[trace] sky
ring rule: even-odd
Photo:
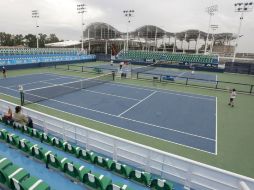
[[[236,13],[234,7],[234,3],[242,1],[226,0],[139,0],[88,0],[84,1],[80,0],[0,0],[0,32],[5,32],[15,34],[19,34],[36,33],[35,22],[31,15],[31,11],[37,9],[40,15],[39,22],[39,31],[46,34],[55,33],[61,40],[79,40],[81,35],[81,17],[77,12],[77,4],[84,3],[87,5],[87,12],[85,15],[85,25],[95,22],[105,22],[113,26],[124,33],[127,28],[127,21],[123,14],[123,10],[131,9],[136,10],[129,29],[132,30],[144,25],[155,25],[164,29],[170,32],[180,32],[189,29],[198,29],[206,32],[208,29],[209,14],[205,11],[207,7],[217,3],[219,11],[212,17],[212,24],[219,25],[218,33],[224,32],[237,33],[240,19],[240,13]],[[243,21],[240,40],[239,45],[239,52],[254,53],[254,11],[245,14]]]

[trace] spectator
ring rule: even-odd
[[[24,115],[22,112],[21,106],[16,106],[15,109],[15,113],[13,115],[13,120],[16,122],[20,123],[21,125],[25,125],[31,128],[33,128],[33,123],[31,118]]]
[[[5,67],[3,65],[2,70],[4,80],[6,77],[7,79],[7,71]]]
[[[5,114],[4,112],[3,119],[3,121],[11,121],[12,119],[12,112],[11,108],[8,108],[8,110]]]

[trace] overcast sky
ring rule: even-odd
[[[35,23],[31,16],[31,11],[35,9],[39,9],[40,17],[39,22],[40,32],[48,34],[54,33],[62,39],[67,40],[76,40],[80,39],[81,33],[81,19],[77,12],[76,7],[77,3],[83,2],[88,5],[87,8],[88,12],[85,16],[85,23],[88,24],[94,22],[107,22],[121,31],[126,31],[126,18],[124,18],[122,11],[125,9],[135,9],[135,15],[131,24],[131,30],[147,24],[158,26],[170,32],[178,32],[189,29],[199,29],[207,32],[209,17],[204,8],[213,4],[218,4],[219,10],[213,18],[212,24],[219,25],[218,32],[226,32],[237,33],[240,14],[234,12],[234,3],[239,2],[232,0],[145,0],[89,0],[85,1],[77,0],[0,0],[0,32],[6,32],[14,34],[23,33],[21,34],[35,33]],[[239,46],[239,51],[244,52],[254,52],[254,11],[245,15],[241,34],[244,35],[241,39]]]

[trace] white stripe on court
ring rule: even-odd
[[[215,140],[210,138],[197,135],[190,133],[185,132],[173,129],[160,126],[144,122],[127,118],[120,116],[112,114],[111,114],[104,112],[92,109],[83,107],[76,105],[60,101],[54,99],[50,99],[49,101],[53,101],[56,102],[70,106],[76,107],[81,109],[88,110],[94,112],[100,113],[106,115],[108,115],[114,117],[120,118],[126,120],[143,124],[157,128],[165,129],[166,130],[175,132],[183,134],[200,138],[209,140],[210,141],[215,141]],[[10,90],[17,91],[17,90],[10,89]],[[41,97],[39,96],[35,95],[38,97]],[[43,103],[42,106],[44,106]],[[158,91],[153,91],[156,92]],[[69,113],[68,111],[67,113]]]
[[[129,111],[141,103],[149,98],[156,93],[158,92],[156,91],[155,91],[149,95],[135,104],[123,112],[118,115],[118,117],[122,117],[121,116]]]
[[[136,86],[131,86],[127,84],[115,83],[105,83],[105,85],[111,85],[120,86],[124,87],[137,89],[142,90],[149,91],[153,92],[155,90],[161,93],[172,94],[176,95],[183,96],[191,98],[202,99],[206,100],[215,101],[214,96],[210,96],[197,94],[198,95],[190,93],[189,92],[185,94],[182,92],[181,92],[170,90],[160,89],[162,88],[149,89],[149,87],[147,88],[143,88]],[[189,94],[191,95],[188,95]]]
[[[49,81],[61,79],[65,78],[68,79],[66,78],[71,79],[73,78],[69,77],[59,77],[57,78],[51,79],[38,81],[27,83],[22,83],[23,86],[32,84],[41,83],[47,83]],[[11,85],[13,86],[9,86],[9,88],[16,87],[18,86],[16,85]],[[74,77],[73,79],[75,79]]]
[[[114,94],[107,93],[96,91],[85,89],[81,89],[82,91],[86,91],[98,94],[110,96],[115,97],[126,99],[137,101],[139,101],[139,99],[131,98],[123,96],[114,95]],[[53,84],[54,83],[44,82],[45,83],[49,84]]]

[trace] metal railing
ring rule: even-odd
[[[226,81],[201,79],[193,77],[186,77],[174,75],[169,75],[157,74],[146,72],[145,73],[141,72],[137,72],[136,74],[136,78],[142,80],[150,80],[154,82],[167,83],[172,83],[185,85],[203,87],[207,88],[211,88],[221,90],[229,90],[234,88],[238,91],[237,92],[250,94],[254,94],[254,84],[239,83]]]

